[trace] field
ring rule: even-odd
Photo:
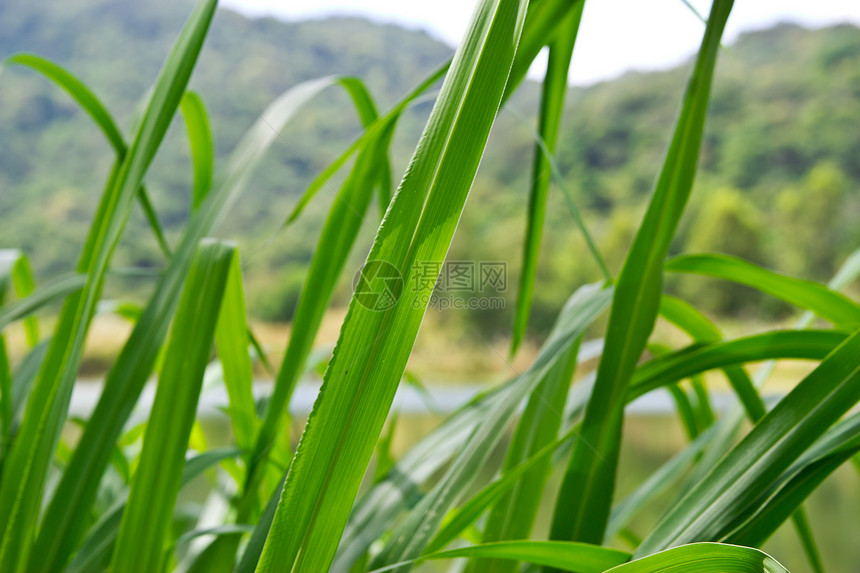
[[[736,191],[713,192],[719,202],[693,200],[699,165],[710,149],[705,129],[732,0],[714,0],[684,90],[666,92],[678,109],[643,209],[626,212],[631,231],[608,259],[557,160],[572,52],[582,23],[583,0],[479,0],[466,35],[451,58],[390,105],[382,106],[360,76],[326,76],[289,86],[219,158],[205,100],[188,85],[210,32],[217,1],[197,1],[126,134],[95,92],[66,68],[36,54],[13,54],[4,65],[34,71],[62,90],[90,117],[115,154],[72,272],[40,276],[25,249],[0,250],[0,571],[276,572],[453,570],[470,572],[571,571],[582,573],[849,571],[858,559],[855,527],[860,441],[860,311],[855,283],[860,271],[860,250],[831,249],[832,260],[807,277],[777,272],[753,257],[691,248],[697,241],[678,242],[688,205],[697,204],[701,228],[746,244],[754,217]],[[249,310],[245,263],[254,257],[217,231],[241,203],[254,171],[291,122],[299,122],[332,91],[343,91],[363,127],[316,175],[284,216],[283,228],[299,229],[308,259],[286,323],[261,322]],[[499,229],[504,244],[516,244],[520,262],[514,267],[461,243],[452,251],[492,130],[544,47],[550,56],[531,140],[533,163],[524,176],[523,232]],[[192,170],[182,188],[189,216],[167,228],[148,179],[172,124],[184,127]],[[541,245],[576,234],[567,251],[593,275],[570,274],[564,303],[541,297],[543,290],[565,288],[544,276]],[[391,156],[402,118],[419,102],[433,104],[405,170]],[[144,265],[117,256],[133,211],[141,217],[156,251]],[[479,391],[451,408],[432,409],[433,392],[466,383]],[[400,388],[427,398],[428,413],[408,414],[391,407]],[[817,240],[825,223],[811,216],[794,219],[791,235],[801,242]],[[642,417],[629,404],[667,395],[670,408]],[[814,189],[834,189],[833,168],[817,168]],[[513,325],[500,330],[494,319],[475,310],[508,310]],[[856,202],[829,195],[834,212],[848,218]],[[76,392],[97,389],[84,414],[75,405]],[[304,219],[313,208],[325,214],[313,232]],[[299,407],[310,380],[315,399]],[[560,231],[559,204],[564,208],[566,234]],[[483,192],[477,206],[493,209]],[[690,291],[689,276],[705,282]]]

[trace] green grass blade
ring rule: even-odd
[[[851,326],[860,324],[860,305],[843,295],[815,282],[792,278],[769,271],[741,259],[725,255],[705,254],[697,255],[681,255],[666,262],[666,271],[693,273],[729,280],[755,288],[803,309],[809,310],[839,326]]]
[[[461,557],[475,557],[516,560],[583,573],[600,573],[629,559],[629,554],[620,550],[582,543],[570,542],[524,541],[503,541],[449,550],[422,557],[422,559],[449,559]]]
[[[420,500],[419,488],[451,460],[469,437],[487,409],[493,407],[492,402],[498,402],[515,379],[477,397],[448,417],[432,432],[423,438],[402,457],[383,480],[376,484],[356,503],[345,531],[332,570],[348,570],[368,549],[375,540],[382,536],[385,530],[403,510],[410,509]]]
[[[531,177],[531,184],[529,196],[526,233],[512,336],[511,355],[515,353],[526,331],[533,295],[537,266],[546,208],[546,201],[551,180],[551,172],[547,158],[540,146],[536,146]],[[580,24],[584,2],[580,1],[567,15],[555,40],[550,44],[548,65],[544,81],[539,116],[539,135],[545,146],[548,155],[554,154],[560,130],[565,98],[568,90],[568,75],[573,51]]]
[[[581,438],[575,445],[556,506],[551,533],[552,539],[569,539],[599,543],[603,538],[611,504],[620,445],[625,395],[634,369],[656,321],[661,294],[663,261],[691,190],[696,170],[713,74],[721,35],[732,6],[732,0],[715,0],[711,15],[665,162],[643,222],[637,234],[618,279],[608,326],[604,354],[599,366],[595,386],[586,409]]]
[[[37,543],[33,569],[60,569],[70,556],[88,520],[100,478],[110,459],[110,454],[152,370],[165,336],[194,253],[199,243],[236,200],[253,170],[273,142],[277,140],[278,132],[317,92],[312,81],[290,89],[272,103],[242,139],[229,159],[226,172],[219,178],[215,187],[189,221],[176,252],[130,337],[107,376],[101,397],[68,467],[61,480],[47,509]]]
[[[649,361],[638,367],[634,375],[627,399],[632,400],[655,389],[709,370],[751,362],[773,359],[821,360],[846,340],[847,335],[842,332],[830,330],[770,331],[756,335],[702,345],[697,344]]]
[[[101,292],[105,271],[126,222],[139,187],[169,125],[192,71],[214,12],[215,1],[200,3],[181,34],[157,80],[152,99],[135,138],[119,169],[107,187],[78,265],[78,271],[87,274],[87,282],[83,289],[67,298],[44,363],[29,401],[21,428],[6,461],[0,493],[0,522],[2,529],[0,548],[0,569],[12,572],[24,567],[34,538],[33,532],[48,469],[64,421],[87,331]]]
[[[606,573],[757,573],[789,573],[786,569],[775,560],[760,550],[747,547],[714,543],[695,543],[671,549],[607,570]]]
[[[184,94],[180,106],[187,130],[191,152],[193,171],[193,183],[191,197],[191,207],[192,211],[197,209],[203,201],[211,188],[214,168],[214,147],[207,114],[205,106],[201,98],[196,93],[189,91]]]
[[[735,448],[676,504],[669,511],[637,550],[636,555],[643,555],[672,546],[698,540],[708,540],[744,512],[750,511],[749,505],[763,488],[767,487],[819,437],[860,399],[860,330],[830,353],[825,360],[770,411]]]
[[[208,361],[231,267],[238,265],[235,247],[225,243],[209,242],[202,245],[195,257],[183,291],[170,337],[156,394],[145,432],[139,466],[132,479],[127,506],[124,512],[113,555],[111,568],[115,571],[131,571],[149,572],[162,570],[164,556],[163,552],[173,515],[174,504],[180,487],[188,442],[194,421],[205,368]]]
[[[257,427],[257,411],[252,389],[253,381],[253,369],[249,352],[248,328],[242,279],[241,265],[235,264],[230,269],[215,334],[217,353],[223,369],[223,376],[229,399],[229,412],[236,443],[249,456]]]
[[[265,506],[258,519],[253,532],[239,561],[233,571],[233,573],[253,573],[256,569],[275,515],[280,497],[280,493],[286,480],[286,472],[280,481],[276,490]]]
[[[127,151],[126,143],[118,127],[104,105],[84,83],[62,67],[48,60],[32,54],[22,53],[9,57],[4,63],[8,65],[21,65],[39,73],[68,93],[91,118],[103,133],[117,155],[118,161],[122,161]],[[159,246],[167,257],[170,258],[170,250],[161,225],[145,187],[142,184],[138,190],[138,199]]]
[[[329,568],[367,465],[393,399],[425,311],[432,285],[423,285],[384,310],[363,307],[354,295],[320,392],[295,455],[258,570],[263,572],[293,568],[297,571],[317,571]],[[526,2],[482,2],[455,58],[416,152],[384,219],[367,260],[389,263],[405,281],[410,279],[415,260],[430,264],[440,263],[446,255],[496,115],[524,19]]]

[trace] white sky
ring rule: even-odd
[[[614,77],[628,70],[650,70],[671,67],[695,52],[701,39],[703,26],[681,0],[587,0],[571,71],[572,82],[581,85]],[[316,18],[332,15],[348,15],[363,16],[378,22],[395,23],[408,28],[420,28],[452,46],[456,45],[464,32],[475,4],[474,0],[223,0],[224,5],[250,15],[270,15],[289,20]],[[726,39],[729,44],[743,31],[766,27],[780,21],[790,21],[813,27],[848,21],[860,25],[860,0],[736,0],[727,28]],[[707,15],[709,0],[690,0],[700,13]],[[541,76],[545,61],[537,61],[531,75]]]

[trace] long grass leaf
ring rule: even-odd
[[[391,404],[429,300],[429,285],[422,285],[390,305],[390,298],[363,300],[352,299],[341,335],[290,469],[284,491],[258,568],[259,572],[285,569],[312,571],[329,568],[365,470]],[[444,259],[474,177],[507,80],[525,14],[525,1],[482,2],[454,59],[421,141],[384,219],[367,260],[384,262],[398,272],[402,280],[409,280],[415,261],[435,265]],[[403,288],[399,287],[378,293],[391,295]]]
[[[546,201],[551,180],[551,173],[547,158],[541,147],[536,145],[534,155],[528,206],[526,233],[512,336],[511,354],[515,353],[525,333],[531,306],[546,207]],[[550,44],[548,65],[544,81],[539,116],[538,132],[549,156],[554,152],[560,130],[565,98],[568,88],[568,75],[573,51],[581,20],[584,2],[580,0],[567,16],[555,40]]]
[[[175,500],[179,490],[188,442],[196,413],[205,368],[208,361],[231,267],[238,265],[235,247],[226,243],[208,242],[201,246],[193,261],[179,304],[167,349],[158,387],[145,432],[139,466],[132,479],[127,506],[124,512],[113,555],[111,568],[116,571],[160,572],[163,565],[163,551],[172,519]]]
[[[860,324],[860,305],[843,295],[815,282],[792,278],[769,271],[738,258],[715,254],[698,254],[694,255],[684,255],[668,260],[665,267],[667,271],[701,274],[740,283],[760,290],[805,310],[809,310],[839,326],[855,326]]]
[[[214,147],[206,110],[202,100],[196,93],[189,91],[184,94],[180,105],[188,135],[191,152],[193,172],[193,183],[191,197],[191,210],[196,210],[203,201],[211,188],[214,168]]]
[[[605,351],[599,366],[594,389],[586,409],[581,438],[575,445],[557,502],[551,532],[552,539],[571,539],[598,543],[602,541],[613,494],[623,421],[624,398],[633,371],[656,321],[661,294],[663,261],[692,187],[696,169],[713,74],[721,35],[732,6],[732,0],[716,0],[714,4],[669,150],[648,209],[618,279],[607,331]]]

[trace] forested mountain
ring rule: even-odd
[[[823,279],[860,241],[860,29],[845,25],[818,30],[782,25],[744,35],[721,54],[697,186],[678,247],[730,252],[792,274]],[[207,104],[220,158],[225,156],[266,105],[285,89],[304,80],[338,73],[359,76],[384,110],[451,54],[451,48],[420,32],[348,17],[296,22],[249,18],[221,9],[191,84]],[[28,70],[9,68],[0,73],[0,247],[25,247],[43,277],[69,269],[78,254],[112,156],[101,134],[67,96]],[[570,90],[557,159],[568,190],[582,209],[616,271],[662,160],[688,72],[685,66],[664,72],[630,73],[614,81]],[[357,117],[346,95],[332,91],[315,100],[284,133],[220,232],[238,238],[247,266],[251,307],[260,318],[287,319],[335,184],[324,190],[297,224],[274,235],[302,190],[359,132]],[[0,57],[24,50],[54,59],[84,80],[102,98],[126,130],[191,6],[186,1],[10,0],[0,4]],[[508,261],[513,278],[520,257],[533,139],[531,126],[538,103],[538,84],[527,84],[499,117],[451,253],[453,259]],[[577,283],[599,277],[585,253],[561,192],[552,191],[534,318],[537,329]],[[191,174],[183,126],[178,118],[147,179],[160,216],[170,230],[186,217]],[[139,213],[135,214],[114,265],[159,267],[160,255]],[[679,292],[699,299],[714,312],[743,313],[758,302],[700,282],[677,284]],[[392,152],[396,184],[431,106],[426,100],[409,111],[401,122]],[[509,326],[508,311],[482,315],[477,324],[491,332]],[[366,241],[355,253],[357,263],[366,250]]]

